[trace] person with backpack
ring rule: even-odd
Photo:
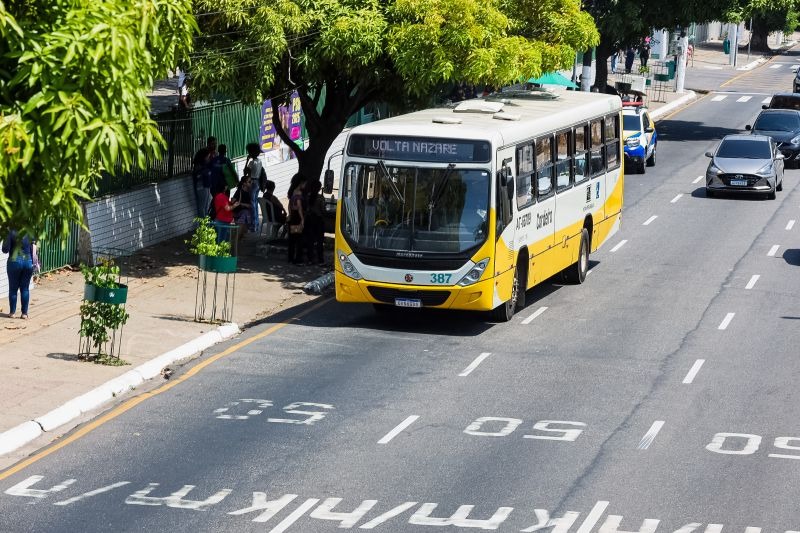
[[[259,218],[258,192],[266,190],[267,174],[260,159],[261,149],[258,143],[250,143],[246,146],[247,156],[245,164],[245,175],[250,177],[253,185],[251,193],[252,215],[252,222],[250,228],[251,231],[255,232],[257,228],[257,222]]]
[[[218,155],[212,159],[211,163],[212,173],[212,179],[214,184],[223,183],[228,189],[233,190],[238,186],[239,182],[236,170],[231,161],[227,156],[227,148],[225,144],[220,144],[218,148]]]

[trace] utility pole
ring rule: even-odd
[[[681,27],[680,36],[677,49],[676,82],[676,93],[681,94],[685,92],[685,81],[687,61],[688,39],[686,28]]]
[[[581,91],[586,92],[590,92],[591,88],[592,58],[593,49],[590,48],[584,52],[583,59],[583,64],[581,78]]]
[[[751,52],[751,45],[753,29],[753,20],[751,16],[749,27],[748,45],[748,49],[747,58],[749,64]]]

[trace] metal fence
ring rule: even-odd
[[[71,223],[68,235],[65,237],[60,234],[56,234],[55,225],[52,221],[47,221],[45,231],[45,237],[39,242],[38,253],[42,272],[49,272],[77,262],[78,248],[78,242],[80,231],[80,226],[74,222]]]

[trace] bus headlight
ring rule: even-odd
[[[463,287],[471,285],[479,281],[489,262],[489,258],[485,258],[487,259],[482,260],[475,264],[473,268],[458,282],[458,285]]]
[[[357,280],[362,278],[362,276],[357,270],[354,265],[350,262],[346,254],[340,250],[337,250],[337,256],[339,260],[342,270],[347,276]]]

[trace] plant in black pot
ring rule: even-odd
[[[237,264],[237,258],[231,255],[231,246],[229,241],[225,240],[218,242],[217,231],[208,217],[194,219],[197,226],[190,240],[186,241],[189,246],[189,251],[199,257],[199,269],[206,271],[220,273],[230,273],[235,272]]]
[[[84,298],[80,308],[81,322],[79,332],[80,337],[79,356],[87,360],[107,365],[124,365],[129,364],[118,357],[121,343],[121,329],[130,317],[125,308],[128,287],[120,282],[120,269],[110,260],[105,260],[94,266],[81,265],[81,270],[85,279]]]

